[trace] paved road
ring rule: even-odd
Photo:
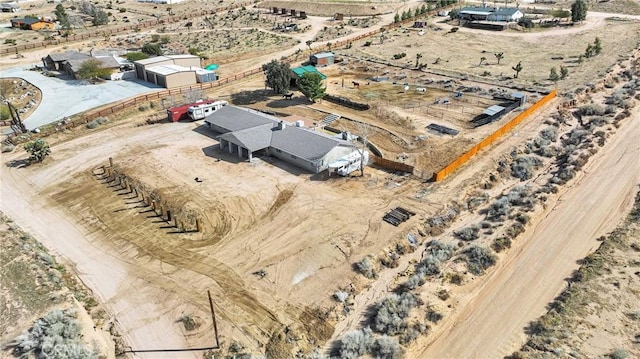
[[[13,68],[0,70],[0,78],[15,77],[22,78],[39,88],[42,92],[42,101],[34,112],[27,118],[23,120],[27,128],[31,130],[46,124],[58,121],[66,117],[114,102],[148,92],[157,91],[161,87],[155,87],[151,84],[144,84],[132,81],[108,81],[102,84],[92,85],[84,81],[62,79],[44,76],[40,72],[27,70],[30,66],[21,66]]]

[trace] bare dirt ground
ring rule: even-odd
[[[402,256],[394,268],[384,269],[374,282],[352,273],[351,265],[370,253],[388,259],[410,233],[421,241],[456,237],[452,231],[481,219],[480,213],[464,212],[451,229],[425,233],[425,221],[457,201],[464,203],[480,189],[492,197],[506,192],[517,181],[507,176],[494,181],[483,180],[518,146],[544,128],[561,100],[557,100],[444,183],[432,184],[370,168],[364,178],[328,179],[308,175],[268,157],[251,164],[237,161],[217,149],[215,140],[197,123],[178,123],[141,126],[147,113],[138,114],[136,119],[110,122],[96,130],[79,129],[49,138],[54,153],[45,163],[24,167],[24,151],[2,154],[2,209],[56,252],[76,264],[79,275],[94,290],[120,324],[124,338],[137,349],[209,346],[213,342],[206,290],[212,291],[224,350],[237,340],[251,353],[265,353],[270,357],[292,357],[298,349],[305,353],[365,323],[370,307],[408,275],[411,261],[420,261],[421,250]],[[408,346],[408,357],[422,357],[427,342],[444,357],[458,351],[463,357],[469,347],[459,348],[445,341],[455,338],[460,344],[468,343],[479,333],[503,333],[478,344],[478,352],[507,354],[521,344],[523,326],[542,312],[542,307],[562,287],[562,280],[594,243],[573,235],[564,242],[551,240],[566,234],[567,223],[576,223],[576,233],[601,234],[625,212],[624,193],[637,184],[637,162],[637,110],[585,168],[587,172],[535,210],[525,233],[501,258],[485,279],[466,273],[461,258],[443,267],[445,273],[418,292],[425,302],[441,306],[446,319],[431,328],[431,334]],[[435,88],[426,95],[402,95],[393,85],[368,85],[369,89],[338,88],[334,81],[366,78],[370,73],[347,69],[329,81],[331,91],[375,102],[377,91],[384,111],[361,116],[325,102],[313,105],[296,97],[300,110],[262,93],[262,79],[258,76],[208,94],[239,104],[320,119],[317,109],[369,120],[389,133],[388,153],[409,152],[429,117],[417,117],[407,104],[424,96],[430,100],[441,95]],[[419,50],[430,64],[433,51],[444,49],[439,70],[457,72],[476,71],[470,60],[482,54],[484,38],[460,33],[441,35],[440,45],[415,44],[420,37],[407,29],[391,33],[383,46],[354,44],[359,56],[372,56],[392,62],[391,54],[416,50],[398,64],[414,63]],[[149,188],[177,213],[202,218],[203,232],[178,234],[173,225],[144,207],[139,198],[111,186],[94,173],[113,156],[116,169]],[[569,89],[595,79],[637,43],[637,37],[625,42],[617,35],[638,29],[636,23],[612,24],[601,22],[617,36],[603,42],[603,54],[588,60],[559,86]],[[580,53],[602,28],[561,38],[568,43],[574,36],[582,41],[574,48],[556,50],[557,40],[541,37],[525,45],[496,35],[496,49],[513,47],[541,61],[550,55],[538,55],[531,47],[565,56]],[[387,209],[399,205],[412,209],[418,214],[398,229],[380,221]],[[296,49],[283,49],[278,52],[236,62],[228,67],[247,68]],[[486,308],[504,309],[510,325],[492,324],[494,331],[486,331],[485,324],[502,317],[484,318]],[[529,86],[549,70],[536,70],[532,76],[524,70],[519,81],[505,80],[498,84]],[[354,302],[347,313],[331,298],[337,290],[348,290]],[[545,278],[544,287],[534,283],[523,288],[505,267],[530,279]],[[393,71],[410,73],[407,82],[417,84],[426,74],[392,67]],[[517,51],[505,50],[505,63],[490,66],[510,68]],[[435,293],[445,289],[452,297],[438,302]],[[614,195],[595,191],[604,180]],[[449,283],[452,274],[461,275],[463,287]],[[451,122],[465,130],[464,119],[451,115]],[[568,257],[548,256],[549,248],[557,248]],[[195,329],[183,325],[185,316],[195,320]],[[593,210],[576,213],[585,203],[593,204]],[[529,182],[535,184],[551,176],[548,172]],[[199,357],[200,353],[182,353],[174,357]],[[512,309],[522,304],[531,309],[525,313]],[[532,292],[526,297],[515,296],[519,290]],[[300,40],[316,34],[311,31],[300,34]],[[478,240],[487,245],[496,234]],[[491,229],[501,234],[505,229],[498,224]],[[615,132],[611,123],[603,136]],[[536,241],[541,230],[550,235]],[[574,220],[580,214],[589,225]],[[554,273],[541,272],[547,268],[558,268]],[[541,268],[535,277],[529,268]],[[489,308],[479,305],[490,299]],[[242,94],[250,92],[261,100]],[[454,57],[453,50],[465,56]],[[515,294],[506,298],[503,291]]]

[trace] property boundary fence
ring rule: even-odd
[[[443,179],[465,163],[480,151],[490,145],[503,135],[507,133],[521,122],[543,106],[550,101],[556,96],[556,90],[553,90],[537,102],[483,140],[468,151],[446,166],[438,172],[434,173],[433,180],[437,182],[442,181]]]

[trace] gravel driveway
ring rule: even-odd
[[[58,121],[63,118],[110,103],[118,101],[144,93],[156,91],[162,88],[152,84],[125,80],[113,81],[107,81],[100,84],[92,85],[80,80],[68,80],[52,77],[47,77],[37,71],[29,71],[30,65],[1,70],[0,78],[16,77],[24,79],[40,89],[42,93],[42,101],[34,112],[27,118],[23,120],[26,127],[30,130],[46,124]]]

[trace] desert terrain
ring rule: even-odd
[[[331,49],[341,61],[323,69],[327,93],[371,106],[364,112],[326,101],[311,102],[298,92],[289,101],[265,89],[262,73],[207,91],[204,96],[284,116],[299,116],[312,125],[334,112],[342,117],[331,125],[340,131],[364,132],[384,158],[415,167],[411,174],[371,165],[362,176],[338,177],[308,174],[275,158],[261,156],[248,163],[220,149],[215,135],[201,121],[172,123],[152,121],[163,114],[162,101],[116,113],[95,129],[82,126],[45,137],[53,152],[43,163],[31,163],[21,146],[2,154],[1,211],[63,261],[71,264],[80,279],[90,288],[125,344],[113,349],[113,355],[153,358],[190,358],[251,355],[273,358],[308,357],[492,357],[510,355],[535,355],[543,340],[535,336],[560,330],[558,322],[543,318],[544,328],[535,333],[525,328],[553,307],[546,306],[567,286],[566,281],[607,234],[628,219],[640,181],[640,98],[640,22],[633,15],[590,12],[584,24],[565,29],[492,32],[461,28],[441,17],[424,17],[429,26],[421,31],[405,25]],[[343,25],[327,18],[336,10],[315,13],[308,3],[288,2],[292,8],[309,11],[309,18],[300,20],[297,33],[275,32],[266,9],[284,2],[267,2],[230,11],[183,31],[176,25],[70,44],[68,48],[109,47],[128,42],[135,47],[152,39],[152,35],[168,36],[166,48],[181,53],[196,45],[208,62],[220,63],[223,77],[285,55],[299,54],[301,60],[324,42],[346,40],[391,22],[395,12],[423,5],[419,2],[347,3],[342,11],[359,8],[367,26],[346,19]],[[497,94],[526,93],[526,109],[555,88],[558,96],[442,182],[431,182],[432,175],[523,111],[522,107],[492,123],[477,128],[470,122],[486,108],[503,102]],[[612,331],[596,345],[575,346],[586,332],[566,333],[557,347],[561,354],[574,350],[589,358],[619,351],[640,355],[626,335],[633,330]],[[600,296],[599,303],[609,314],[588,316],[585,327],[605,327],[615,296],[625,298],[627,318],[633,317],[637,280],[607,287],[612,297]],[[615,252],[615,263],[634,263],[633,225]],[[397,227],[381,221],[386,212],[400,206],[416,214]],[[187,12],[197,1],[168,6],[137,4],[148,11]],[[11,54],[0,59],[3,66],[36,60],[42,49],[18,58]],[[600,54],[578,62],[578,58],[597,36],[603,41]],[[549,79],[550,67],[568,67],[569,76],[556,82]],[[425,128],[434,123],[460,131],[456,136],[438,134]],[[219,47],[200,34],[222,34],[228,42]],[[114,170],[137,190],[108,176]],[[524,68],[516,79],[512,68],[520,61]],[[588,284],[596,297],[604,284]],[[211,307],[215,308],[216,325],[214,330]],[[173,353],[165,349],[197,349]],[[562,318],[565,327],[575,318]],[[148,204],[152,198],[162,211]]]

